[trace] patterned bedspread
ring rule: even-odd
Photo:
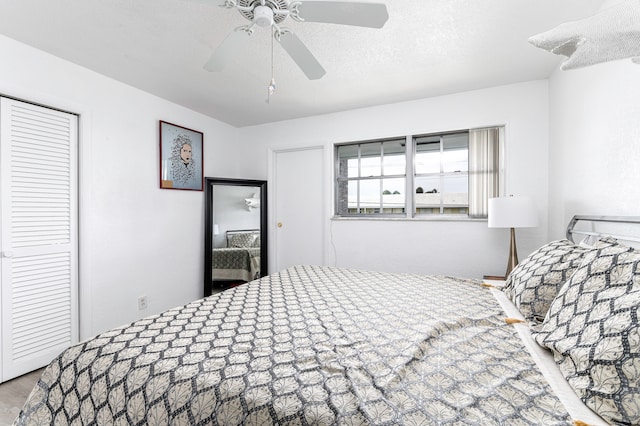
[[[213,279],[226,279],[250,281],[254,279],[259,275],[260,263],[260,248],[217,248],[212,250],[212,275]]]
[[[477,282],[452,278],[356,271],[327,267],[299,266],[105,333],[68,349],[47,367],[16,422],[20,425],[64,424],[227,425],[264,425],[275,424],[308,425],[430,425],[434,424],[531,425],[569,424],[568,415],[545,381],[511,325],[504,323],[504,314],[491,293]]]

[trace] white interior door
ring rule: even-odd
[[[273,201],[275,206],[272,217],[275,224],[275,247],[274,255],[276,272],[294,265],[307,264],[324,265],[324,218],[325,212],[324,151],[322,147],[281,151],[274,152],[273,163],[273,172],[274,190]]]
[[[63,350],[78,341],[77,294],[78,260],[77,229],[77,116],[6,98],[0,98],[0,251],[1,303],[2,311],[0,319],[1,357],[0,381],[4,381],[46,365]]]

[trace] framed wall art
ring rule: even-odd
[[[163,121],[159,121],[160,151],[160,189],[171,189],[203,191],[203,133]]]

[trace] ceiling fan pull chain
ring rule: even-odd
[[[276,36],[276,34],[279,29],[275,28],[274,32],[272,37],[270,37],[271,49],[271,78],[270,82],[268,86],[268,95],[267,102],[269,105],[271,95],[273,95],[276,89],[276,86],[274,74],[274,39]]]

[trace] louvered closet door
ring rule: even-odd
[[[4,381],[46,365],[63,350],[78,340],[77,291],[77,116],[5,98],[0,98],[0,218],[2,225],[0,229],[1,317],[1,377]]]

